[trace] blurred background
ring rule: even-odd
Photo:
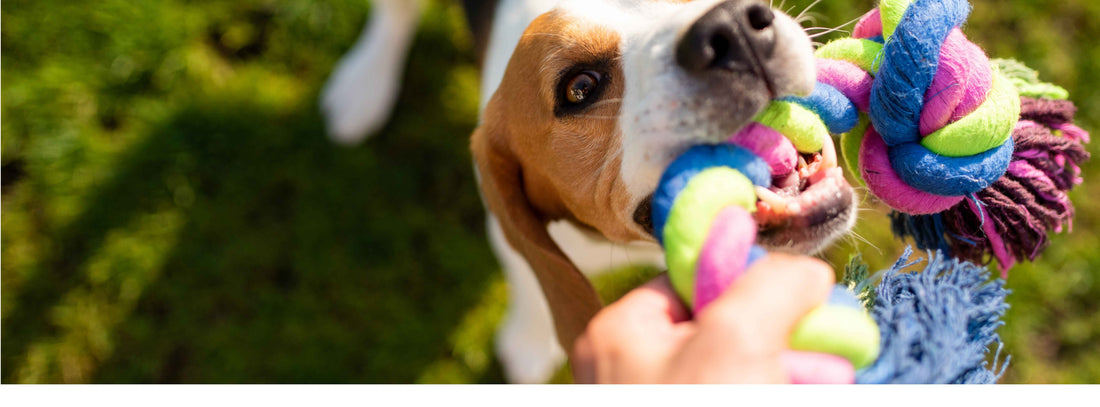
[[[272,1],[7,0],[1,3],[2,131],[2,382],[7,383],[291,382],[478,383],[503,381],[493,350],[493,333],[508,300],[499,269],[484,236],[484,214],[477,192],[466,142],[476,122],[478,74],[472,41],[457,2],[433,0],[416,35],[395,117],[379,135],[357,147],[340,147],[327,141],[317,104],[319,90],[335,62],[354,42],[371,10],[368,0]],[[1072,234],[1057,235],[1040,262],[1014,267],[1008,280],[1010,309],[1001,333],[1013,358],[1003,382],[1042,383],[1100,382],[1100,183],[1100,158],[1084,167],[1087,182],[1072,193],[1078,211]],[[976,9],[965,32],[993,56],[1019,58],[1071,92],[1082,128],[1100,131],[1100,1],[973,0]],[[883,211],[867,210],[856,230],[868,243],[850,237],[825,255],[838,268],[857,251],[877,270],[893,262],[905,244],[891,237]],[[872,0],[825,0],[813,8],[819,26],[840,26],[872,7]],[[597,279],[602,296],[609,300],[658,271],[624,268]],[[787,0],[785,7],[800,12],[811,0]],[[569,382],[565,368],[553,380]]]

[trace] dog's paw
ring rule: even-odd
[[[510,383],[531,384],[541,384],[547,382],[565,361],[566,355],[557,341],[553,327],[548,319],[545,324],[531,323],[530,319],[510,313],[498,331],[496,341],[496,350],[504,371],[505,377]]]
[[[397,100],[406,56],[418,22],[422,1],[391,1],[379,1],[371,18],[357,42],[338,64],[322,91],[321,105],[330,138],[338,144],[355,144],[378,131],[386,124]]]
[[[397,96],[400,73],[394,63],[374,61],[368,55],[373,53],[364,52],[365,55],[347,55],[326,87],[322,96],[322,107],[329,136],[335,142],[348,145],[356,144],[380,130],[386,123],[393,109]]]

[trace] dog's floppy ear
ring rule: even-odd
[[[585,330],[588,322],[603,305],[589,281],[565,255],[551,237],[547,229],[548,220],[541,216],[529,200],[525,191],[522,168],[506,138],[500,133],[504,131],[482,124],[471,137],[471,149],[481,177],[480,184],[483,197],[489,208],[498,218],[510,245],[525,257],[535,274],[552,313],[558,339],[567,353],[572,353],[574,340]]]

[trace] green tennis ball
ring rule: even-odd
[[[846,358],[857,370],[872,364],[878,357],[880,341],[880,334],[877,325],[871,317],[861,309],[838,305],[827,304],[816,308],[804,317],[795,328],[790,340],[790,348],[797,350],[832,354]]]

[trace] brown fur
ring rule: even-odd
[[[559,341],[570,352],[575,339],[602,305],[589,281],[565,255],[549,235],[546,226],[551,220],[566,219],[597,230],[609,239],[622,242],[647,238],[626,215],[630,199],[619,177],[620,132],[617,126],[619,103],[611,101],[621,97],[623,89],[622,71],[619,67],[619,37],[615,32],[575,21],[559,12],[550,12],[534,21],[521,39],[500,86],[488,104],[480,126],[472,136],[472,152],[482,175],[481,185],[485,202],[499,219],[509,243],[526,258],[534,271],[553,314]],[[573,65],[597,62],[608,61],[600,99],[589,108],[573,116],[555,117],[554,110],[559,75]]]

